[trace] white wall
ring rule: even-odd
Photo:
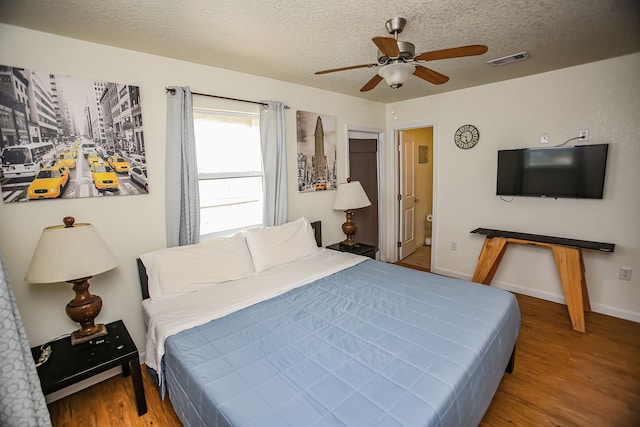
[[[391,106],[387,106],[387,123],[390,128],[404,128],[423,123],[435,123],[435,222],[437,229],[434,272],[470,279],[483,243],[483,236],[470,234],[471,230],[481,227],[615,243],[615,253],[583,251],[587,283],[593,310],[640,322],[640,79],[640,53],[609,60],[489,85],[394,104],[398,120],[391,120]],[[510,202],[502,201],[495,193],[497,149],[539,146],[541,132],[549,132],[552,146],[578,135],[578,129],[590,129],[589,143],[610,143],[604,200],[549,199],[517,197]],[[513,245],[506,252],[494,281],[495,285],[555,301],[564,301],[551,252],[542,248]],[[475,124],[480,130],[480,140],[475,148],[461,151],[453,142],[454,131],[463,124]],[[618,280],[620,266],[633,267],[632,282]],[[450,241],[458,242],[458,251],[450,251]]]
[[[165,85],[189,85],[195,91],[251,100],[272,99],[282,101],[292,107],[286,114],[289,185],[289,218],[294,219],[301,215],[322,220],[325,245],[342,239],[343,212],[332,211],[332,192],[299,194],[296,189],[295,110],[304,110],[337,116],[339,154],[338,180],[345,179],[345,128],[364,129],[434,126],[435,186],[435,271],[470,279],[483,239],[468,232],[477,227],[497,228],[617,243],[614,254],[584,252],[587,278],[593,309],[640,321],[640,226],[640,202],[638,192],[640,187],[639,94],[640,54],[511,81],[394,104],[399,120],[391,120],[390,107],[365,100],[268,79],[85,42],[0,24],[0,64],[92,79],[140,85],[151,194],[147,195],[0,204],[0,247],[32,346],[77,328],[64,312],[64,306],[73,296],[69,285],[29,285],[23,279],[42,229],[69,215],[94,224],[117,257],[120,267],[92,279],[92,291],[104,298],[104,308],[97,320],[103,322],[124,319],[140,349],[144,349],[144,329],[135,259],[138,254],[165,246],[164,207],[164,151],[166,119]],[[611,142],[605,197],[603,201],[547,200],[518,198],[508,204],[495,197],[496,150],[538,144],[540,132],[549,132],[554,145],[576,135],[579,128],[590,128],[590,142]],[[562,298],[551,255],[538,248],[518,247],[509,249],[494,283],[550,299]],[[381,184],[389,186],[381,199],[382,221],[390,232],[381,237],[390,246],[396,241],[393,232],[394,169],[393,132],[387,132],[386,156],[381,167]],[[474,123],[481,131],[480,143],[472,150],[462,151],[453,144],[454,130],[464,123]],[[616,279],[620,265],[634,268],[633,282],[622,282]],[[458,241],[458,252],[448,251],[451,239]],[[381,248],[381,254],[393,253],[393,248]]]
[[[23,279],[43,227],[61,223],[63,216],[75,216],[78,222],[92,222],[101,234],[119,262],[118,268],[92,279],[91,291],[103,298],[103,309],[97,320],[104,323],[123,318],[140,350],[144,349],[145,332],[140,305],[141,298],[135,261],[138,254],[165,246],[164,204],[166,107],[165,86],[188,85],[193,91],[252,100],[272,99],[282,101],[292,108],[286,112],[288,173],[289,177],[289,219],[304,215],[313,220],[322,219],[324,243],[329,244],[343,239],[340,226],[344,220],[344,213],[332,210],[333,192],[298,194],[296,184],[296,151],[295,110],[301,110],[336,115],[338,130],[349,126],[359,128],[384,128],[384,105],[330,92],[258,77],[76,40],[0,24],[0,64],[83,78],[132,84],[140,87],[150,187],[150,195],[91,198],[0,204],[0,247],[31,344],[35,345],[69,332],[77,327],[65,314],[64,306],[74,296],[70,285],[37,285],[26,283]],[[345,132],[337,132],[338,153],[344,153]],[[339,158],[338,180],[345,179],[345,158]]]

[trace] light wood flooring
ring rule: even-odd
[[[431,246],[424,245],[417,248],[413,253],[401,260],[395,263],[398,265],[416,269],[429,272],[430,271],[431,257]]]
[[[572,330],[566,306],[526,296],[516,295],[522,312],[522,320],[513,374],[505,374],[497,392],[480,425],[484,427],[491,426],[605,426],[640,427],[640,324],[595,313],[586,313],[587,332],[583,334]],[[160,401],[158,390],[143,366],[144,383],[149,412],[138,418],[131,379],[119,375],[87,389],[50,404],[49,408],[54,426],[148,426],[171,427],[181,425],[168,399]]]

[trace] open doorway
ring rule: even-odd
[[[419,128],[396,130],[395,138],[399,147],[398,168],[399,195],[398,200],[398,263],[427,271],[431,270],[431,257],[433,222],[433,210],[434,130],[431,125]]]
[[[347,157],[347,176],[351,180],[360,182],[372,205],[357,210],[357,241],[376,247],[376,252],[380,247],[379,200],[379,154],[380,134],[376,132],[348,130]]]

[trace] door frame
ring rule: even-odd
[[[392,127],[390,134],[391,144],[393,148],[393,169],[390,176],[393,176],[393,187],[388,189],[389,199],[392,204],[392,211],[394,238],[392,243],[393,249],[390,253],[389,262],[398,262],[399,249],[396,242],[401,241],[400,230],[400,203],[398,196],[400,189],[401,159],[400,159],[399,136],[400,132],[409,130],[429,127],[433,128],[433,152],[430,158],[433,159],[432,198],[432,229],[431,252],[431,271],[435,271],[437,264],[437,223],[438,187],[437,183],[438,171],[438,132],[437,121],[429,121],[396,127]]]
[[[387,203],[384,197],[386,193],[383,177],[386,172],[384,166],[383,158],[386,152],[386,132],[382,129],[371,128],[346,124],[345,127],[345,141],[343,154],[345,161],[344,169],[345,173],[343,180],[350,176],[349,155],[350,144],[349,140],[351,136],[357,138],[357,134],[362,134],[361,136],[366,139],[377,139],[377,162],[378,186],[377,190],[378,194],[378,213],[379,219],[378,223],[379,249],[379,259],[384,259],[382,249],[388,245],[388,239],[387,235],[389,226],[386,221],[380,220],[386,217],[384,214]]]

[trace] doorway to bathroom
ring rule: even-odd
[[[433,213],[434,129],[432,125],[426,127],[396,130],[395,136],[399,147],[398,168],[399,195],[398,200],[399,217],[398,232],[398,264],[412,266],[429,272],[431,268],[431,254],[433,230]]]

